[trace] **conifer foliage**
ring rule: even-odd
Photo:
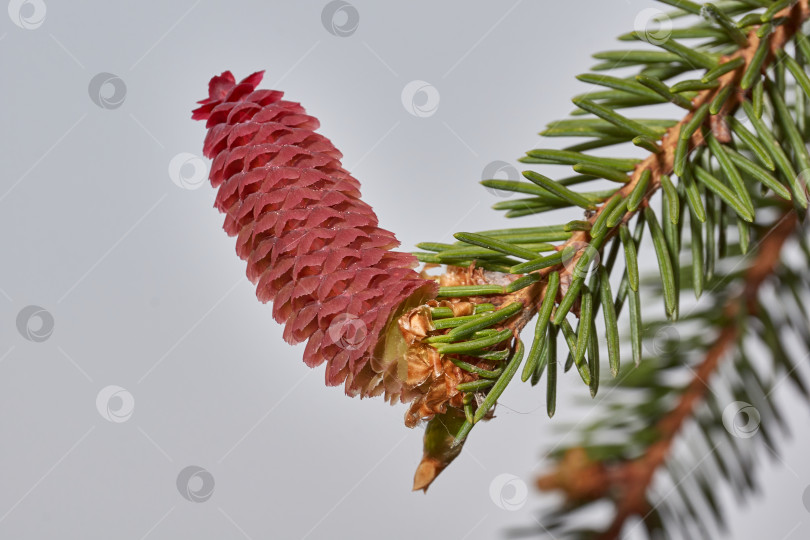
[[[447,464],[516,374],[535,385],[545,377],[548,416],[555,415],[557,377],[573,369],[594,397],[606,378],[605,396],[582,413],[599,412],[565,431],[579,433],[579,442],[566,447],[550,444],[552,464],[537,482],[539,489],[562,493],[565,502],[541,515],[535,534],[569,538],[614,538],[638,528],[652,537],[714,537],[712,526],[723,529],[723,514],[716,497],[716,477],[724,478],[742,495],[756,488],[752,468],[756,447],[772,449],[775,435],[786,428],[772,394],[793,385],[807,399],[807,385],[796,362],[806,357],[808,347],[806,210],[810,157],[807,151],[810,43],[804,30],[810,11],[807,1],[738,1],[700,4],[684,0],[663,0],[677,9],[664,17],[678,26],[667,31],[638,29],[618,38],[629,47],[595,54],[594,71],[577,77],[595,88],[573,99],[576,109],[569,118],[550,123],[542,136],[575,138],[573,145],[531,149],[519,160],[530,167],[520,180],[484,180],[485,187],[524,195],[494,204],[510,218],[532,217],[561,208],[581,208],[585,217],[557,225],[456,234],[457,244],[422,244],[421,261],[470,267],[479,275],[477,291],[440,289],[439,295],[456,295],[496,304],[498,311],[517,303],[522,309],[491,330],[510,329],[515,336],[501,374],[473,389],[462,422],[446,422],[454,410],[430,420],[447,425],[441,437],[427,430],[425,461]],[[613,509],[609,522],[588,522],[578,510],[606,503]],[[511,295],[499,295],[486,282],[503,272],[511,277]],[[650,279],[639,277],[640,257],[654,257],[659,272]],[[534,332],[524,361],[518,333],[534,317]],[[472,351],[450,332],[427,340],[455,343],[452,350]],[[572,168],[575,174],[553,179],[535,169]],[[632,116],[633,109],[650,106],[665,114]],[[648,152],[645,158],[621,157],[635,146]],[[788,265],[788,254],[797,252],[804,264]]]

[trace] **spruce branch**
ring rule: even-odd
[[[650,179],[645,181],[646,187],[642,192],[639,206],[646,207],[653,196],[661,187],[663,178],[675,173],[676,151],[682,132],[690,131],[694,134],[688,139],[691,150],[707,144],[702,131],[695,129],[697,125],[689,126],[695,118],[695,111],[699,111],[725,89],[736,90],[744,73],[758,71],[767,66],[790,40],[803,22],[810,17],[810,4],[806,0],[797,2],[793,7],[786,8],[779,14],[787,19],[774,30],[767,43],[768,55],[759,61],[756,69],[749,68],[762,40],[754,29],[749,32],[747,46],[728,56],[722,57],[718,64],[730,64],[735,68],[717,77],[718,85],[700,91],[692,101],[692,110],[677,123],[667,129],[661,139],[660,148],[634,167],[629,181],[606,201],[598,205],[586,220],[589,225],[575,232],[562,244],[561,251],[569,247],[588,243],[593,239],[591,232],[593,226],[609,206],[611,201],[629,198],[645,174]],[[732,117],[745,97],[745,92],[731,92],[721,108],[711,119],[712,135],[725,142],[729,141],[730,135],[723,124],[725,117]],[[558,265],[537,271],[543,276],[558,270],[564,280],[573,270],[576,264]],[[536,308],[543,299],[534,297],[536,290],[526,290],[521,296],[527,296],[527,304]],[[625,213],[620,223],[627,223],[635,214],[635,210]],[[577,253],[572,263],[580,258],[582,253]],[[526,317],[532,318],[536,312],[529,312]],[[513,328],[519,330],[523,327],[515,324]],[[608,234],[616,234],[615,229]]]
[[[653,238],[668,319],[679,319],[681,228],[686,215],[690,216],[693,288],[699,298],[706,280],[713,276],[717,254],[722,258],[728,250],[726,227],[734,215],[742,252],[750,250],[750,233],[758,210],[788,201],[802,215],[807,207],[806,187],[796,171],[810,168],[803,134],[783,98],[785,65],[803,75],[784,50],[798,34],[796,57],[802,59],[802,25],[810,16],[810,7],[805,0],[747,15],[735,23],[744,33],[730,29],[730,15],[753,11],[757,6],[710,6],[699,12],[718,25],[724,36],[697,48],[686,47],[671,37],[653,42],[665,51],[620,51],[594,55],[613,64],[601,68],[620,68],[647,64],[637,76],[629,79],[587,73],[578,79],[610,89],[573,98],[580,112],[592,117],[551,123],[544,136],[586,136],[595,140],[563,149],[532,149],[520,161],[530,164],[570,165],[580,175],[556,181],[532,170],[522,173],[527,182],[484,180],[486,186],[536,195],[532,198],[494,205],[509,217],[531,215],[562,207],[578,206],[586,210],[584,218],[561,226],[567,234],[548,256],[524,243],[537,238],[520,237],[516,229],[457,234],[458,243],[431,255],[415,254],[426,263],[469,264],[466,271],[448,265],[448,274],[476,284],[478,293],[495,296],[464,296],[464,288],[448,295],[460,301],[507,304],[489,284],[490,280],[506,280],[522,286],[511,288],[508,303],[524,305],[524,309],[491,329],[519,334],[545,304],[550,276],[556,283],[550,320],[541,317],[529,353],[522,379],[536,383],[549,366],[549,417],[555,412],[556,372],[551,343],[561,329],[570,352],[564,366],[565,372],[574,365],[594,396],[598,389],[597,355],[585,352],[598,310],[605,311],[605,330],[614,343],[610,371],[619,372],[619,355],[615,342],[615,315],[629,303],[633,356],[637,365],[640,360],[642,328],[636,257],[645,223]],[[466,420],[449,432],[446,445],[426,444],[425,461],[448,464],[478,419],[490,416],[466,414]],[[616,112],[617,108],[671,102],[688,111],[678,120],[632,120]],[[600,301],[591,306],[592,291],[603,289],[617,257],[620,235],[627,265],[612,311],[604,309],[609,295],[597,294]],[[589,155],[586,150],[631,142],[651,151],[644,160]],[[490,250],[489,269],[475,257],[451,260],[442,252],[459,253],[465,244]],[[598,179],[621,184],[615,190],[581,193],[572,186]],[[683,80],[670,87],[663,80],[697,69],[705,71],[701,79]],[[464,396],[468,414],[487,394],[486,387]],[[425,489],[439,469],[432,467],[430,475],[419,469],[414,488]],[[764,102],[773,107],[776,136],[762,115]],[[455,414],[443,402],[424,419]],[[650,202],[657,192],[663,192],[660,221]],[[639,215],[637,234],[631,239],[626,225]],[[734,115],[743,108],[754,132]],[[698,4],[678,2],[678,6],[691,13]],[[624,38],[651,41],[637,31]],[[566,317],[571,313],[579,321],[575,331]],[[509,255],[527,261],[510,267]],[[600,260],[608,244],[612,247],[605,262]],[[777,74],[777,84],[768,79],[769,69]],[[801,88],[807,77],[793,75]],[[524,280],[527,276],[540,276],[534,284]],[[588,272],[593,265],[606,271]],[[700,236],[706,231],[706,247]],[[806,97],[798,93],[797,103]]]
[[[683,431],[685,424],[693,419],[698,408],[711,390],[710,384],[723,360],[734,355],[745,334],[745,326],[739,321],[748,317],[756,317],[761,309],[759,298],[761,286],[779,270],[784,246],[797,231],[798,220],[793,211],[783,215],[770,227],[764,231],[756,256],[745,271],[740,292],[728,298],[719,310],[716,334],[703,354],[702,360],[689,369],[691,379],[677,395],[677,401],[657,421],[652,431],[656,438],[636,457],[621,459],[591,458],[587,445],[571,447],[562,452],[553,470],[538,479],[537,484],[541,490],[562,490],[568,505],[578,506],[601,499],[611,500],[615,506],[615,513],[609,524],[597,537],[608,539],[619,537],[628,520],[639,516],[645,522],[657,508],[651,503],[649,492],[655,474],[670,459],[674,442]],[[655,522],[651,521],[650,528],[655,528]]]
[[[677,476],[681,464],[674,445],[694,423],[716,450],[722,404],[706,387],[723,373],[721,359],[729,355],[738,379],[723,382],[734,397],[752,399],[778,419],[767,388],[744,353],[743,340],[756,340],[770,349],[773,372],[781,370],[810,402],[810,392],[781,344],[783,325],[810,347],[809,315],[799,298],[810,291],[806,268],[810,249],[803,234],[808,203],[806,177],[810,172],[810,118],[808,114],[810,43],[802,28],[810,16],[810,0],[747,0],[700,4],[687,0],[660,0],[678,9],[669,18],[701,21],[664,35],[637,30],[619,37],[623,42],[641,42],[656,48],[595,53],[598,64],[578,79],[599,89],[574,97],[571,117],[549,124],[542,136],[585,138],[562,148],[535,148],[518,160],[523,164],[571,167],[574,175],[556,179],[529,168],[520,180],[484,179],[484,186],[528,196],[494,204],[507,218],[528,217],[568,207],[585,211],[569,222],[457,233],[453,243],[423,242],[415,254],[397,252],[395,234],[378,227],[377,215],[360,199],[359,182],[341,166],[341,153],[317,131],[318,121],[277,91],[258,89],[261,71],[238,82],[229,71],[213,78],[192,118],[208,121],[204,154],[214,159],[209,179],[218,192],[216,202],[262,302],[274,301],[273,318],[286,325],[283,337],[290,343],[307,342],[304,359],[309,366],[325,365],[326,384],[343,386],[348,395],[409,403],[404,422],[411,428],[426,421],[423,458],[414,477],[414,489],[425,490],[459,453],[474,426],[493,417],[498,400],[517,377],[536,386],[545,375],[547,415],[557,413],[557,378],[573,369],[595,398],[602,380],[601,358],[607,358],[611,390],[648,389],[642,404],[613,403],[619,415],[607,414],[588,429],[581,444],[556,453],[556,471],[540,480],[540,487],[563,489],[568,501],[547,520],[547,528],[583,537],[618,537],[631,517],[640,516],[650,535],[665,535],[671,522],[700,521],[690,498],[676,482],[685,512],[653,499],[651,481],[660,469]],[[672,357],[643,357],[650,327],[647,304],[662,303],[667,324],[696,322],[703,326]],[[571,511],[608,498],[617,508],[612,522],[601,528],[570,528]],[[747,487],[753,486],[745,455],[732,439],[731,457],[709,452],[729,482],[741,484],[728,466],[736,462]],[[625,110],[654,105],[677,110],[674,119],[630,118]],[[700,461],[694,468],[697,486],[718,521],[722,517]],[[795,270],[780,259],[789,238],[797,238],[806,266]],[[608,445],[589,440],[592,434],[633,431],[625,443]],[[629,316],[628,343],[633,363],[624,362],[619,322],[624,308]],[[642,279],[639,260],[654,256],[658,271],[653,288]],[[693,376],[686,388],[667,380],[667,374],[689,370]],[[685,289],[710,302],[683,308]],[[754,262],[742,273],[724,264],[750,256]],[[642,159],[619,157],[616,147],[647,152]],[[535,319],[531,341],[523,342],[520,333]],[[621,423],[632,417],[645,426],[634,431]],[[780,301],[768,307],[763,300],[767,288]],[[426,264],[421,274],[414,270],[417,260]],[[652,242],[641,245],[646,230]],[[681,41],[703,40],[694,47]],[[600,349],[604,332],[607,354]],[[773,440],[762,425],[763,439]]]

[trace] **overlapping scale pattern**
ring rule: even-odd
[[[413,269],[417,262],[412,255],[391,250],[399,244],[392,232],[379,228],[377,216],[369,205],[360,200],[360,183],[341,166],[341,154],[326,137],[315,132],[320,123],[299,104],[282,99],[282,91],[256,89],[264,72],[257,72],[237,83],[230,71],[210,79],[209,97],[201,101],[191,118],[208,121],[203,153],[213,160],[209,177],[213,187],[218,188],[215,206],[225,214],[224,231],[237,238],[236,253],[247,262],[247,276],[256,286],[260,302],[273,301],[273,318],[285,324],[284,339],[291,344],[308,340],[304,354],[305,364],[314,367],[326,362],[326,384],[333,385],[345,384],[346,394],[367,396],[385,393],[390,400],[402,394],[406,378],[401,359],[393,359],[385,352],[389,326],[404,307],[422,303],[436,296],[437,283],[421,278]]]

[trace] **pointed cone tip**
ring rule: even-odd
[[[428,488],[436,478],[441,471],[438,467],[435,459],[428,457],[424,457],[417,468],[414,476],[413,491],[417,491],[421,490],[426,493]]]

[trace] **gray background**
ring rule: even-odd
[[[406,250],[421,240],[448,241],[452,232],[502,226],[505,219],[487,207],[498,199],[474,184],[491,160],[512,160],[537,143],[536,131],[571,108],[569,98],[584,89],[572,76],[588,69],[591,52],[616,47],[613,36],[632,29],[635,16],[654,3],[638,1],[352,1],[361,17],[356,33],[342,38],[329,34],[320,21],[325,1],[279,1],[49,1],[42,26],[27,30],[0,15],[2,179],[0,183],[0,314],[0,538],[469,538],[494,538],[510,526],[531,526],[544,499],[530,488],[528,501],[514,512],[499,507],[490,495],[491,482],[502,473],[512,474],[527,482],[543,467],[542,450],[558,439],[551,425],[586,414],[564,398],[553,423],[544,415],[544,391],[515,383],[503,397],[497,420],[476,429],[462,455],[426,495],[408,491],[421,451],[421,431],[402,426],[404,407],[346,398],[339,389],[323,387],[323,369],[309,370],[300,360],[303,348],[286,346],[269,307],[259,304],[214,208],[211,186],[181,190],[168,175],[169,161],[180,152],[200,153],[205,128],[189,118],[194,101],[205,97],[208,78],[228,68],[239,77],[267,68],[264,87],[280,88],[322,120],[322,130],[345,154],[344,164],[363,182],[364,199],[374,206],[384,227],[396,231]],[[775,458],[760,470],[763,495],[745,507],[726,492],[733,538],[808,538],[810,520],[801,498],[810,478],[806,449],[810,439],[805,429]],[[406,112],[399,94],[415,78],[434,84],[441,97],[436,114],[421,119]],[[184,499],[175,485],[179,472],[191,464],[205,468],[216,481],[211,498],[198,504]],[[55,319],[53,334],[43,342],[25,340],[15,325],[18,312],[30,304],[43,306]],[[97,106],[87,91],[90,80],[99,72],[114,73],[127,84],[123,103],[112,110]],[[126,389],[107,403],[97,408],[97,394],[112,384]],[[563,395],[586,394],[569,376]],[[135,402],[130,418],[122,399],[129,394]],[[36,15],[35,5],[22,6],[24,18]],[[807,425],[804,410],[796,412],[797,426]]]

